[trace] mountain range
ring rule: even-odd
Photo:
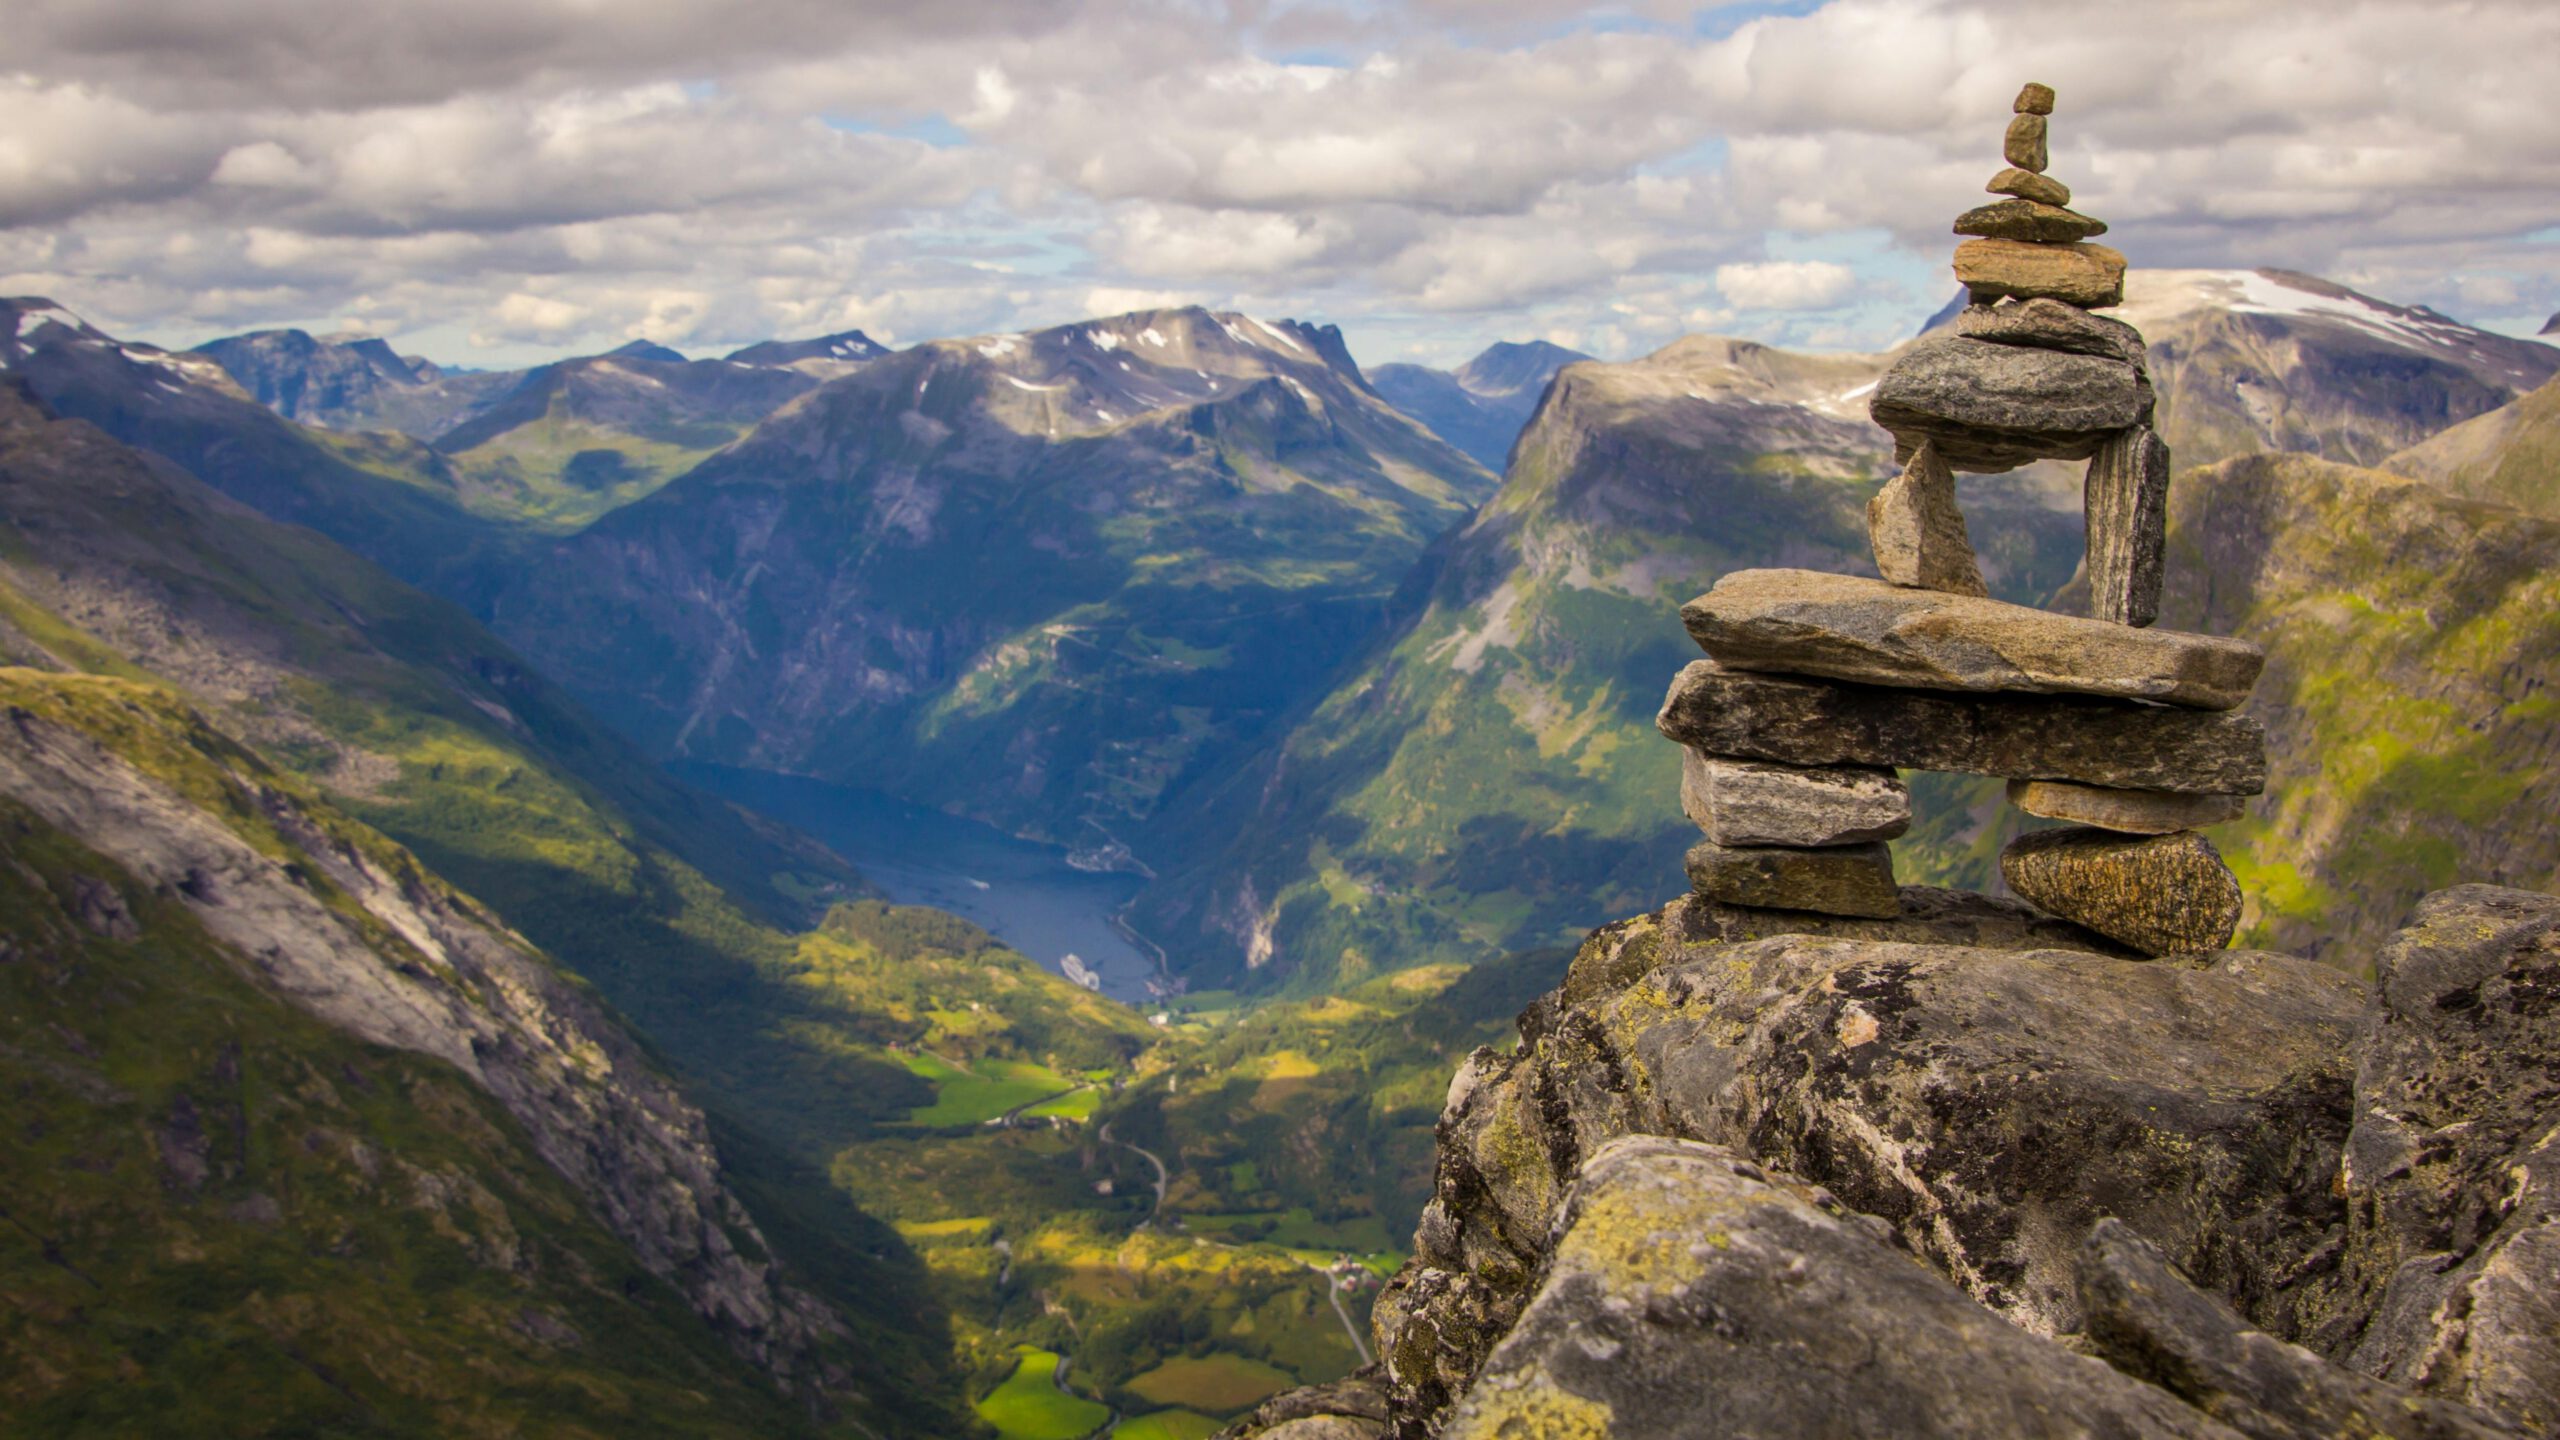
[[[48,1238],[6,1273],[40,1303],[0,1346],[64,1378],[11,1404],[100,1406],[119,1361],[221,1310],[221,1342],[181,1371],[220,1405],[226,1354],[303,1424],[439,1434],[560,1415],[623,1433],[968,1433],[1022,1352],[1069,1356],[1083,1389],[1179,1432],[1358,1361],[1345,1284],[1297,1256],[1359,1252],[1386,1266],[1412,1226],[1449,1068],[1555,978],[1565,941],[1680,888],[1676,753],[1650,726],[1663,684],[1694,653],[1672,612],[1727,570],[1768,563],[1865,572],[1864,505],[1891,465],[1864,401],[1891,356],[1810,355],[1704,336],[1616,365],[1540,345],[1500,346],[1455,373],[1358,365],[1330,328],[1184,308],[883,351],[856,332],[697,360],[644,345],[500,376],[440,371],[379,344],[264,332],[176,354],[112,338],[46,301],[0,301],[0,837],[18,1005],[0,1057],[60,1161],[17,1170],[5,1207]],[[2420,892],[2458,878],[2560,885],[2554,801],[2554,351],[2284,272],[2135,272],[2124,315],[2143,326],[2177,463],[2167,624],[2261,640],[2271,792],[2217,839],[2248,885],[2248,936],[2356,968]],[[1130,918],[1191,993],[1146,1017],[1070,985],[952,916],[882,904],[837,856],[670,779],[676,757],[850,783],[985,820],[1145,878]],[[2048,465],[1963,481],[1962,502],[1996,594],[2069,609],[2080,592],[2079,477]],[[1903,878],[1986,883],[2011,822],[1986,783],[1924,777]],[[489,1354],[570,1379],[466,1416],[462,1357]],[[330,1326],[396,1345],[405,1365],[353,1380]],[[449,1331],[384,1307],[430,1282],[461,1298]],[[183,1233],[188,1268],[105,1265]],[[114,975],[107,998],[61,1001],[63,974]],[[155,1025],[176,1038],[165,1062],[117,1037]]]

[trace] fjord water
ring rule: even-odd
[[[973,921],[1012,948],[1061,973],[1064,957],[1073,954],[1100,976],[1103,995],[1141,1005],[1160,971],[1151,953],[1118,926],[1115,916],[1140,887],[1136,876],[1079,870],[1067,864],[1067,850],[1012,837],[990,826],[873,792],[790,775],[696,763],[680,763],[669,767],[687,782],[814,837],[850,861],[894,902],[940,908]]]

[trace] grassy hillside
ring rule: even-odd
[[[852,1329],[772,1273],[766,1239],[707,1170],[671,1191],[667,1167],[712,1164],[695,1115],[578,993],[397,848],[209,726],[151,682],[0,668],[0,701],[13,721],[0,758],[0,1067],[13,1102],[0,1195],[0,1434],[691,1435],[939,1434],[934,1350],[919,1345],[879,1261],[837,1251],[852,1235],[806,1249],[822,1270],[858,1266],[872,1286]],[[721,1257],[667,1260],[689,1204],[725,1215]],[[753,1345],[721,1318],[775,1303]],[[544,1057],[551,1046],[579,1053],[576,1069]]]

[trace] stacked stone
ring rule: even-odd
[[[1686,862],[1695,889],[1727,904],[1872,918],[1894,918],[1901,904],[1886,844],[1910,824],[1909,794],[1896,769],[1946,770],[2006,778],[2016,808],[2074,826],[2022,835],[2002,856],[2003,877],[2021,899],[2151,955],[2224,947],[2240,916],[2239,884],[2197,828],[2233,818],[2265,782],[2263,732],[2234,711],[2254,689],[2264,653],[2238,639],[2157,630],[2170,456],[2152,428],[2153,397],[2140,333],[2091,310],[2121,303],[2124,257],[2087,241],[2107,227],[2067,208],[2069,190],[2043,174],[2053,91],[2031,84],[2017,98],[2003,169],[1986,188],[2011,197],[1960,216],[1955,269],[1972,294],[1952,333],[1913,344],[1879,382],[1870,412],[1894,437],[1902,472],[1870,502],[1869,529],[1881,580],[1794,570],[1737,571],[1682,609],[1685,626],[1709,656],[1675,680],[1657,726],[1685,747],[1682,806],[1707,834]],[[2090,461],[2084,491],[2092,617],[2067,616],[1989,599],[1955,496],[1956,472],[1995,473],[2040,459]]]

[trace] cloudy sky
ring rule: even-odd
[[[0,293],[47,293],[118,333],[175,344],[272,324],[364,329],[451,364],[506,365],[648,337],[696,353],[856,326],[895,344],[1190,301],[1342,324],[1362,360],[1454,362],[1494,339],[1542,336],[1616,358],[1701,329],[1824,348],[1876,348],[1904,335],[1950,294],[1948,221],[1981,198],[2020,81],[2058,87],[2053,169],[2138,266],[2286,265],[2509,332],[2530,333],[2560,304],[2560,13],[2551,0],[1857,0],[1587,5],[1521,0],[0,0]]]

